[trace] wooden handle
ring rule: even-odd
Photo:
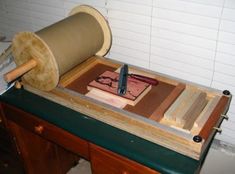
[[[33,59],[30,59],[29,61],[17,67],[9,72],[5,74],[4,75],[4,80],[8,83],[14,80],[20,76],[34,68],[37,64],[37,61]]]
[[[41,125],[37,125],[39,126],[35,126],[34,129],[36,133],[41,134],[42,134],[42,133],[44,129],[45,128]]]

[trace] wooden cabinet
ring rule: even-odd
[[[38,174],[53,174],[51,173],[59,174],[63,174],[67,172],[73,165],[76,160],[76,157],[72,154],[61,147],[44,139],[11,121],[8,121],[9,126],[12,132],[16,138],[17,144],[24,162],[25,170],[26,168],[27,173]]]
[[[159,174],[159,173],[138,163],[121,156],[110,151],[104,149],[100,147],[93,144],[91,144],[90,147],[91,158],[91,162],[92,170],[93,174]]]
[[[62,145],[70,144],[68,139],[62,136],[64,134],[60,134],[61,129],[51,131],[55,126],[38,119],[32,115],[15,108],[8,105],[3,105],[3,109],[7,119],[7,124],[12,134],[15,138],[16,143],[20,154],[23,160],[24,166],[26,173],[33,174],[53,174],[51,173],[60,174],[65,174],[69,169],[75,165],[78,160],[78,156],[62,147]],[[77,149],[81,149],[84,148],[78,146],[84,141],[77,143],[78,147],[74,148],[77,153]],[[57,139],[57,137],[60,144],[54,143]],[[83,153],[87,155],[87,152],[80,152]],[[88,147],[87,143],[85,142],[87,146]],[[88,149],[85,150],[88,151]]]
[[[72,152],[73,152],[86,159],[89,159],[89,157],[88,142],[77,137],[67,132],[62,129],[55,126],[54,125],[40,119],[39,119],[31,114],[23,111],[17,108],[11,106],[7,104],[3,104],[3,109],[8,120],[15,123],[20,126],[26,129],[34,134],[38,135],[43,138],[54,143],[59,145]]]
[[[7,104],[2,104],[3,109],[7,122],[7,124],[12,134],[15,138],[16,143],[25,167],[26,173],[33,174],[65,174],[73,165],[74,161],[78,160],[77,155],[91,161],[93,174],[155,174],[159,173],[138,163],[95,145],[77,137],[53,125],[19,109]]]
[[[5,125],[4,117],[1,111],[3,110],[0,110],[0,174],[22,174],[24,173],[23,166],[17,153],[17,152],[13,138],[8,132],[7,129]]]

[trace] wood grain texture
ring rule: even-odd
[[[95,174],[159,174],[159,172],[153,170],[138,163],[121,156],[110,151],[104,149],[93,144],[90,144],[91,157],[91,161],[92,173]]]
[[[220,97],[218,96],[216,96],[210,99],[209,100],[207,104],[203,110],[195,121],[193,126],[191,130],[191,133],[195,135],[198,135],[201,129],[204,125],[208,119],[211,114],[218,103],[220,99]]]
[[[94,56],[83,63],[79,65],[63,76],[62,77],[59,86],[61,86],[79,93],[84,94],[88,93],[87,86],[90,82],[91,81],[96,78],[101,74],[106,71],[114,71],[120,67],[121,65],[117,63],[111,61],[107,59]],[[124,110],[143,116],[148,118],[153,112],[171,92],[174,88],[175,86],[171,84],[169,84],[165,82],[159,81],[159,84],[156,86],[152,86],[152,89],[143,97],[141,101],[138,102],[135,106],[127,105],[123,108]],[[144,73],[143,71],[139,71],[135,70],[134,72],[138,74],[143,75],[154,78],[154,76],[152,76],[148,73]]]
[[[114,100],[116,99],[123,102],[133,106],[139,102],[151,89],[151,85],[145,82],[140,81],[130,77],[127,78],[127,87],[126,94],[121,96],[118,95],[118,86],[119,74],[115,72],[107,71],[106,71],[100,75],[95,79],[89,83],[87,87],[89,91],[102,91],[102,96],[100,96],[102,98],[103,96],[107,96],[107,98],[110,98]],[[96,97],[98,100],[99,98]]]
[[[125,107],[127,105],[127,101],[125,99],[119,98],[111,94],[108,94],[108,93],[101,90],[91,89],[93,90],[91,90],[85,95],[96,100],[107,104],[113,106],[117,108],[121,108],[121,109]]]
[[[182,93],[175,101],[166,112],[165,111],[164,117],[161,122],[166,124],[169,125],[173,125],[177,127],[189,130],[192,128],[194,122],[201,112],[205,106],[207,102],[206,99],[206,93],[201,91],[202,90],[190,89],[185,89]]]
[[[110,108],[104,107],[104,106],[85,99],[81,97],[73,95],[61,89],[55,89],[49,92],[45,92],[37,90],[28,86],[24,84],[25,89],[38,95],[55,102],[68,107],[74,110],[87,115],[93,118],[128,132],[145,139],[168,148],[195,159],[199,159],[202,145],[202,143],[196,143],[192,141],[192,137],[183,132],[178,132],[174,130],[168,130],[168,127],[163,128],[150,124],[144,120],[129,116],[128,113],[124,113],[116,111]]]
[[[184,129],[190,130],[194,123],[194,122],[201,112],[205,106],[207,102],[206,99],[206,93],[200,91],[199,93],[194,95],[189,103],[189,107],[188,107],[187,111],[179,121],[183,126]],[[178,121],[178,119],[175,120]]]
[[[43,126],[43,131],[39,135],[44,138],[48,140],[61,145],[68,150],[80,155],[81,156],[86,159],[89,159],[88,144],[88,142],[77,137],[47,122],[40,120],[32,115],[21,110],[11,106],[7,104],[3,104],[3,107],[4,111],[7,115],[7,119],[18,124],[18,125],[23,127],[28,130],[34,133],[34,134],[38,134],[38,132],[35,132],[35,126],[39,126],[39,125]]]
[[[133,108],[128,105],[121,110],[113,107],[109,107],[99,102],[96,102],[83,95],[87,92],[86,85],[101,73],[108,69],[114,69],[120,65],[108,60],[101,58],[95,66],[92,66],[84,71],[80,69],[82,73],[80,73],[79,68],[75,71],[79,73],[76,79],[67,85],[66,89],[62,88],[56,88],[49,92],[40,91],[24,83],[24,88],[27,90],[45,98],[55,102],[79,112],[98,120],[115,127],[123,130],[147,140],[173,150],[195,159],[199,159],[202,152],[202,146],[204,145],[204,141],[196,143],[192,140],[194,135],[191,135],[189,130],[183,131],[177,129],[166,124],[159,123],[149,119],[148,118],[153,112],[167,97],[174,90],[176,82],[171,80],[168,81],[166,77],[162,77],[163,81],[159,80],[159,84],[153,87],[151,91],[138,103]],[[221,94],[215,91],[207,89],[204,91],[204,88],[186,84],[186,88],[191,90],[198,91],[196,90],[206,92],[208,97],[216,96],[220,96]],[[136,70],[136,75],[143,71]],[[79,65],[79,67],[84,67],[83,65]],[[73,87],[69,86],[73,83]],[[230,103],[226,103],[226,107]],[[84,81],[85,86],[82,85]],[[149,75],[147,76],[151,77],[153,76]],[[100,73],[93,73],[98,72]]]
[[[190,89],[185,89],[175,101],[171,106],[165,113],[164,115],[164,119],[166,119],[176,121],[176,118],[181,116],[183,111],[185,111],[185,109],[184,109],[188,102],[193,94],[193,90],[192,92]]]
[[[88,77],[92,76],[91,77],[95,76],[95,77],[103,72],[104,72],[104,68],[105,66],[106,68],[105,70],[113,71],[122,65],[111,63],[113,64],[106,62],[108,61],[103,61],[103,59],[96,56],[93,56],[82,63],[78,65],[62,76],[61,76],[59,84],[59,86],[63,87],[67,87],[68,86],[74,90],[85,94],[87,91],[87,89],[80,90],[80,88],[73,87],[74,84],[75,86],[75,83],[82,75],[90,72],[90,70],[98,70],[95,72],[93,72],[86,76]],[[87,85],[88,83],[84,78],[82,83],[84,83]],[[99,68],[96,68],[96,66],[100,66]],[[103,68],[102,65],[104,66]],[[78,86],[77,84],[76,86]],[[82,86],[81,84],[80,86]]]
[[[166,98],[160,105],[151,115],[149,118],[156,121],[160,121],[164,116],[164,114],[167,110],[177,98],[183,91],[185,88],[185,84],[184,84],[181,83],[177,85],[174,89]]]
[[[213,128],[216,124],[219,119],[224,112],[226,112],[227,104],[228,106],[229,100],[231,98],[224,96],[222,96],[216,106],[211,114],[205,124],[201,130],[199,134],[204,140],[207,140],[210,135],[211,131],[212,133]]]
[[[56,149],[56,145],[53,144],[28,131],[22,127],[18,126],[18,125],[11,121],[8,121],[10,129],[16,138],[17,143],[21,152],[21,155],[23,159],[25,168],[27,173],[42,174],[40,173],[48,174],[55,173],[62,174],[60,167],[59,165],[58,167],[58,161]],[[51,164],[46,167],[45,166],[44,168],[45,164]]]
[[[26,73],[35,67],[36,67],[37,63],[34,59],[30,59],[30,60],[21,65],[9,72],[5,74],[4,75],[4,80],[9,83],[10,82],[14,80],[20,76]]]
[[[1,118],[2,122],[0,122],[0,173],[3,174],[21,174],[25,173],[24,170],[23,164],[21,160],[15,143],[14,138],[11,134],[7,126],[7,121],[4,115],[1,104],[0,105],[0,120]]]

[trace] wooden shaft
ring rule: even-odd
[[[9,72],[5,74],[4,75],[4,80],[8,83],[14,80],[20,76],[24,74],[32,69],[37,65],[37,61],[32,58],[33,59],[31,59],[27,62],[17,67]]]

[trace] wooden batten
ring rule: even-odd
[[[167,110],[179,96],[184,90],[185,88],[185,84],[179,83],[181,84],[178,84],[175,88],[159,107],[157,108],[156,109],[149,118],[156,121],[160,121],[164,116],[164,115]]]
[[[199,135],[205,140],[207,140],[210,135],[210,132],[212,132],[213,128],[216,124],[217,122],[220,118],[223,113],[224,115],[224,112],[228,112],[226,110],[228,109],[227,106],[229,102],[230,98],[231,97],[223,96],[222,96],[211,114],[210,115],[208,119],[203,127],[200,131]]]
[[[198,135],[200,131],[205,124],[207,120],[208,120],[214,109],[218,103],[220,99],[220,97],[218,96],[216,96],[210,99],[209,100],[207,104],[203,110],[195,121],[193,127],[192,126],[191,133],[194,135]]]

